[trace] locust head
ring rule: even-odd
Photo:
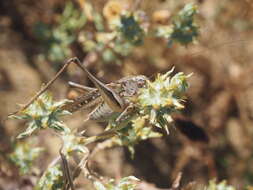
[[[141,88],[145,87],[148,79],[146,76],[142,75],[138,75],[138,76],[133,77],[133,79],[137,85],[139,87],[137,88]]]
[[[146,76],[142,75],[137,75],[139,76],[134,76],[122,78],[122,79],[117,82],[120,84],[123,91],[123,94],[121,94],[125,97],[133,96],[137,94],[140,88],[146,87],[144,86],[146,85],[148,78]]]

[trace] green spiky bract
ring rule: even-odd
[[[47,92],[38,97],[36,101],[27,108],[21,112],[21,114],[17,116],[18,115],[11,116],[11,118],[29,120],[27,129],[23,132],[19,134],[17,138],[23,138],[29,136],[34,132],[39,129],[42,129],[51,128],[57,131],[69,131],[69,130],[66,126],[59,118],[62,116],[71,114],[70,112],[61,109],[63,105],[64,105],[71,100],[63,100],[58,102],[54,102],[51,94]]]

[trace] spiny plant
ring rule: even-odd
[[[105,182],[92,174],[87,166],[90,154],[87,145],[91,143],[95,143],[98,139],[106,139],[110,147],[115,146],[127,146],[133,156],[134,154],[134,146],[141,141],[146,139],[159,137],[163,135],[157,131],[157,128],[163,128],[169,134],[170,127],[174,124],[171,114],[179,111],[184,108],[185,94],[188,87],[187,78],[191,75],[186,75],[182,72],[172,76],[173,69],[165,74],[158,74],[154,81],[147,80],[147,85],[139,90],[137,96],[130,97],[128,101],[132,102],[134,106],[134,110],[124,120],[119,122],[116,118],[110,120],[103,134],[87,137],[84,132],[80,133],[67,126],[61,119],[63,116],[72,114],[62,108],[70,101],[64,100],[57,102],[54,101],[50,93],[44,93],[32,104],[21,112],[18,116],[12,116],[13,118],[21,120],[28,120],[28,126],[24,132],[20,133],[17,137],[19,139],[24,139],[42,130],[52,130],[62,141],[62,146],[59,152],[59,156],[53,160],[37,183],[36,188],[38,190],[52,189],[53,190],[73,188],[73,183],[75,179],[82,171],[87,179],[91,180],[97,190],[127,189],[130,190],[135,189],[138,179],[132,176],[121,179],[117,184],[112,180]],[[55,26],[46,25],[41,23],[35,26],[36,35],[42,40],[46,50],[44,56],[48,60],[56,62],[60,62],[71,56],[72,52],[70,47],[73,43],[77,43],[81,46],[83,53],[92,53],[97,55],[99,61],[121,63],[121,58],[128,56],[134,51],[136,46],[140,46],[144,44],[147,37],[164,37],[170,44],[171,41],[186,45],[196,40],[198,33],[198,28],[194,20],[197,10],[196,5],[192,4],[187,5],[169,22],[159,25],[154,25],[149,21],[148,16],[144,11],[138,10],[138,4],[132,8],[125,8],[120,1],[110,1],[103,7],[103,15],[97,11],[89,1],[79,1],[80,10],[72,3],[68,2],[65,7],[63,12],[57,20]],[[29,162],[24,161],[21,165],[26,165],[30,167],[30,163],[38,156],[34,152],[30,152],[22,151],[26,154],[36,155],[29,157]],[[15,162],[15,151],[19,151],[18,146],[10,156]],[[74,169],[69,167],[71,161],[75,162]],[[16,159],[16,164],[21,162]]]
[[[176,14],[171,18],[165,14],[160,14],[159,20],[167,20],[164,22],[160,22],[156,25],[156,21],[152,20],[148,14],[137,7],[133,9],[123,1],[111,0],[106,3],[103,9],[103,15],[88,1],[78,1],[79,9],[73,3],[68,2],[65,7],[63,13],[56,22],[54,26],[43,24],[45,23],[40,22],[34,26],[35,35],[43,42],[46,53],[44,57],[50,61],[61,62],[72,55],[71,45],[75,43],[81,45],[83,52],[96,52],[102,63],[113,63],[120,64],[122,63],[121,58],[128,56],[134,51],[136,46],[140,46],[144,44],[146,38],[162,37],[167,40],[169,45],[175,42],[179,43],[185,46],[196,41],[196,39],[199,34],[198,30],[199,28],[195,20],[195,17],[198,12],[196,4],[190,3],[186,5]]]
[[[187,79],[189,76],[179,73],[171,77],[173,69],[165,74],[159,74],[154,81],[147,80],[147,85],[141,89],[136,97],[131,98],[131,101],[135,104],[136,110],[127,119],[122,122],[119,122],[115,119],[111,120],[106,128],[105,133],[112,129],[115,133],[111,136],[104,135],[103,138],[111,141],[111,145],[118,146],[127,146],[133,155],[134,153],[134,145],[141,141],[150,138],[159,137],[163,134],[154,131],[154,126],[166,129],[167,132],[173,121],[171,114],[183,108],[184,95],[188,87]],[[85,170],[79,168],[83,158],[88,159],[89,152],[87,145],[98,140],[101,136],[97,136],[85,137],[84,135],[70,129],[61,119],[62,116],[71,114],[61,108],[70,100],[64,100],[57,102],[53,101],[52,95],[48,93],[44,93],[32,104],[17,116],[12,116],[12,118],[28,120],[28,128],[17,137],[20,139],[33,135],[37,131],[42,130],[53,129],[62,140],[62,147],[60,150],[60,157],[56,158],[44,173],[37,185],[37,189],[60,189],[70,183],[67,179],[65,183],[63,178],[68,171],[68,163],[71,159],[80,161],[76,163],[76,170]],[[130,182],[134,177],[123,178],[118,185],[113,185],[114,183],[110,182],[107,184],[102,185],[101,181],[90,174],[86,167],[85,175],[94,182],[96,189],[134,189],[135,185]],[[71,181],[80,174],[74,175],[74,170],[71,175]],[[65,165],[63,164],[66,159]]]

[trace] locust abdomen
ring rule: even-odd
[[[113,111],[107,104],[103,102],[104,103],[102,103],[96,107],[94,111],[89,114],[89,118],[90,120],[103,121],[107,121],[113,117],[114,116],[120,114],[118,113]]]

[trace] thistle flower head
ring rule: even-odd
[[[17,116],[16,115],[12,116],[11,117],[11,118],[20,119],[25,119],[29,120],[28,126],[26,130],[22,133],[18,135],[18,138],[22,138],[31,135],[34,131],[38,129],[42,129],[51,128],[58,131],[63,131],[67,130],[67,128],[64,124],[64,123],[59,120],[60,117],[66,115],[71,114],[70,112],[61,109],[63,105],[64,105],[71,100],[63,100],[58,102],[54,102],[51,94],[49,93],[44,93],[32,104],[27,108],[21,112],[21,115]]]
[[[182,72],[178,73],[172,77],[170,76],[174,69],[174,68],[164,74],[158,74],[157,78],[152,82],[147,80],[147,87],[140,90],[140,93],[137,99],[138,104],[142,114],[149,116],[150,123],[156,126],[165,128],[168,133],[167,125],[172,121],[171,113],[172,113],[185,107],[182,103],[184,100],[184,94],[187,88],[188,88],[188,84],[186,80],[190,75],[186,76]]]

